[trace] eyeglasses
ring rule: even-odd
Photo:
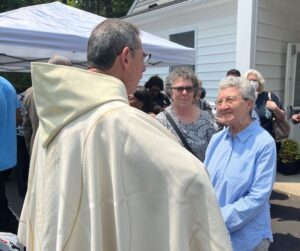
[[[143,55],[143,59],[144,65],[148,65],[149,61],[151,57],[151,53],[145,53],[144,51]]]
[[[224,101],[225,103],[225,104],[229,105],[240,99],[243,100],[247,100],[247,99],[240,97],[233,96],[229,96],[224,99],[217,99],[215,102],[216,105],[219,106],[223,104]]]
[[[151,57],[151,53],[149,53],[143,52],[143,62],[145,66],[148,65],[149,61]],[[135,50],[131,48],[129,48],[132,53],[134,53]],[[116,55],[120,55],[122,53],[122,49],[121,51]]]
[[[181,93],[185,90],[187,93],[190,93],[194,91],[194,87],[192,86],[185,86],[187,87],[182,86],[178,86],[176,87],[172,87],[172,90],[173,88],[176,92]]]

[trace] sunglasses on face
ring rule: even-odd
[[[187,87],[182,86],[178,86],[176,87],[172,87],[172,89],[179,93],[182,93],[184,90],[188,93],[190,93],[194,91],[194,87],[192,86],[185,86]]]

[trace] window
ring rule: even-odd
[[[170,40],[171,41],[187,47],[194,48],[195,46],[195,32],[193,31],[189,31],[187,32],[172,34],[171,34],[169,38]],[[195,69],[195,65],[182,65],[180,66],[184,66],[192,68],[194,71]],[[170,72],[171,71],[177,67],[179,66],[171,66],[170,68]]]
[[[300,54],[298,51],[297,56],[296,72],[295,79],[295,84],[294,89],[295,87],[294,94],[294,102],[293,106],[299,108],[300,106],[300,94],[299,96],[300,90]]]

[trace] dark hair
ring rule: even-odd
[[[136,90],[133,95],[135,95],[133,96],[139,100],[139,101],[143,102],[143,108],[142,106],[141,110],[147,113],[153,112],[154,106],[151,96],[149,92],[145,87],[141,86],[137,86]]]
[[[235,69],[231,69],[227,72],[226,76],[230,76],[233,75],[239,77],[241,76],[241,74],[239,70]]]
[[[163,82],[163,80],[157,75],[153,75],[155,76],[150,77],[148,81],[145,83],[145,87],[148,89],[152,88],[151,87],[156,85],[157,87],[158,85],[161,91],[164,89]]]
[[[201,87],[201,92],[200,99],[201,99],[205,98],[206,94],[206,89],[203,87]]]
[[[116,58],[122,51],[126,47],[130,48],[132,54],[134,57],[135,50],[141,47],[141,43],[139,37],[139,30],[132,24],[123,20],[121,20],[114,18],[110,18],[112,19],[107,19],[96,26],[96,27],[92,32],[88,41],[87,55],[88,67],[89,68],[95,67],[101,70],[107,70],[111,68]]]

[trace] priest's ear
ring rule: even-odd
[[[120,55],[120,61],[123,69],[126,69],[129,65],[129,63],[132,57],[130,48],[128,47],[124,47],[124,48],[120,54],[119,57]]]

